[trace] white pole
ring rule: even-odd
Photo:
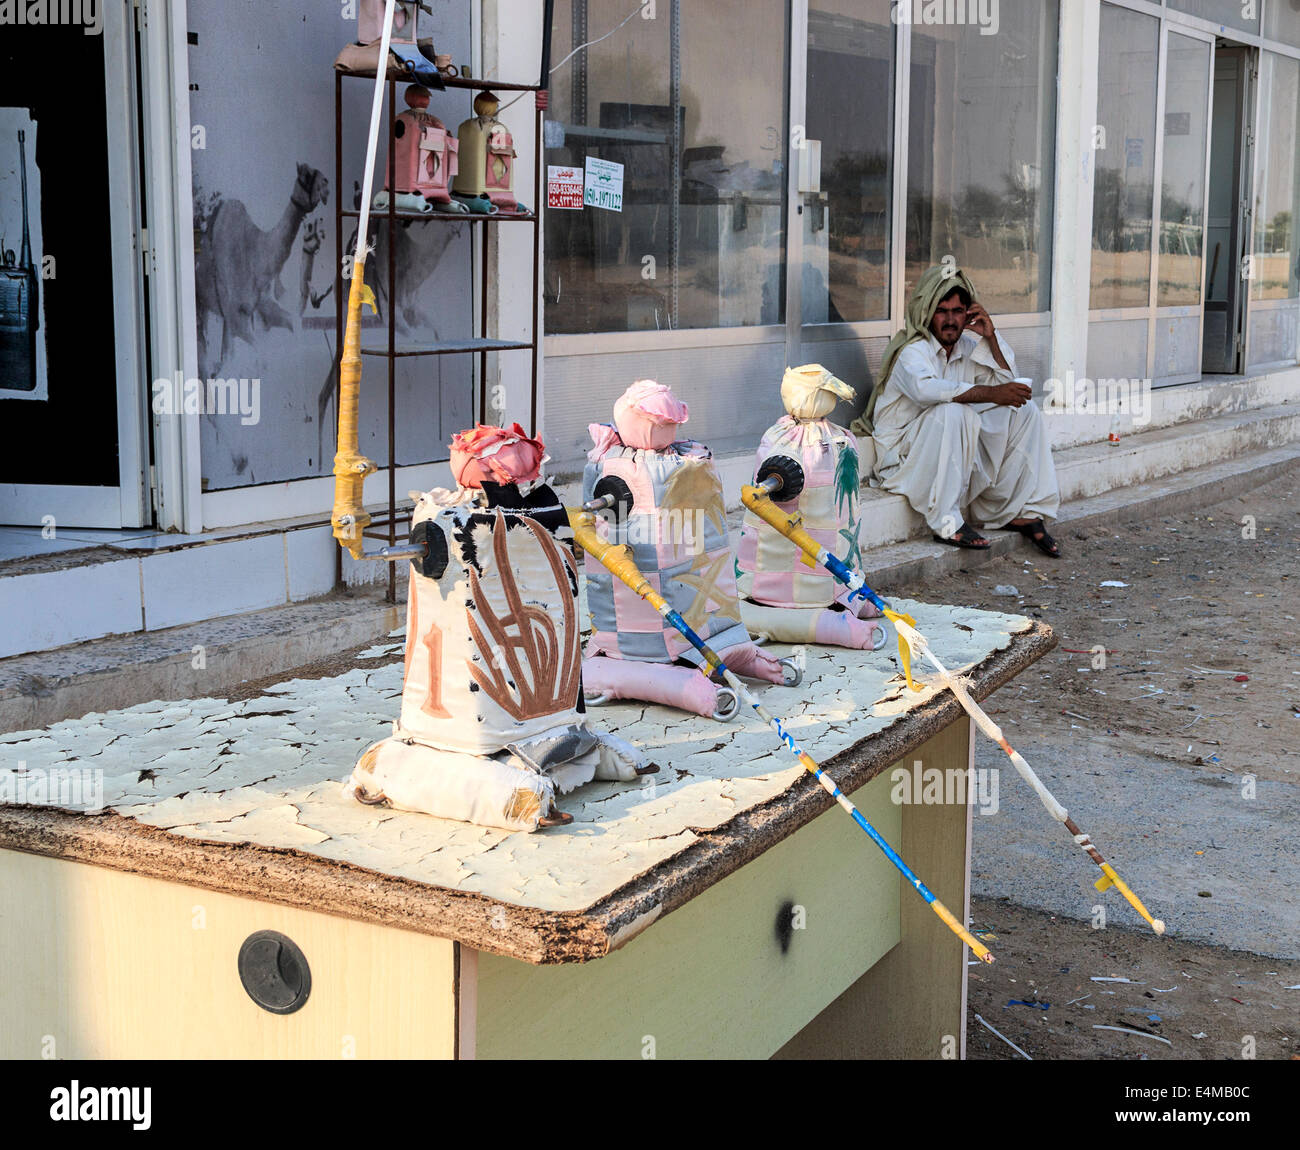
[[[377,68],[376,82],[373,95],[358,227],[356,259],[364,265],[366,254],[365,249],[372,195],[373,174],[383,103],[384,91],[387,75],[389,50],[397,0],[387,0]]]

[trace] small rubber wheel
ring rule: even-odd
[[[595,486],[593,493],[594,498],[613,497],[612,512],[617,523],[628,517],[634,504],[634,497],[628,484],[621,477],[608,475],[601,478]]]
[[[783,673],[782,685],[788,687],[797,687],[803,682],[803,670],[792,657],[780,660]]]
[[[772,501],[783,503],[796,499],[801,493],[805,485],[804,470],[798,461],[787,455],[774,455],[766,459],[760,466],[756,474],[756,479],[759,484],[774,476],[781,480],[781,487],[771,495]]]

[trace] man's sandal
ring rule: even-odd
[[[1018,525],[1007,524],[1007,528],[1021,534],[1030,540],[1036,548],[1048,556],[1054,558],[1060,558],[1060,552],[1055,540],[1048,534],[1043,519],[1035,519],[1027,523]]]
[[[964,521],[957,531],[955,538],[947,538],[934,534],[934,540],[950,546],[983,551],[989,549],[990,543],[988,539],[980,535]]]

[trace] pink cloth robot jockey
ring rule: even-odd
[[[688,409],[666,386],[644,379],[633,384],[615,404],[613,425],[593,424],[589,429],[595,443],[584,472],[584,501],[600,496],[609,482],[625,485],[632,503],[611,518],[641,572],[737,674],[777,683],[796,681],[795,672],[754,645],[742,622],[735,584],[734,558],[729,546],[721,482],[707,447],[697,442],[677,439],[678,428],[688,419]],[[728,718],[735,713],[734,693],[705,678],[697,651],[655,611],[588,555],[586,563],[587,596],[594,629],[583,670],[587,693],[602,698],[630,698],[662,703],[700,714]]]
[[[787,457],[797,462],[805,483],[796,499],[778,504],[785,511],[802,515],[802,526],[823,546],[854,569],[860,568],[859,470],[855,436],[826,418],[839,400],[852,400],[855,391],[820,365],[814,364],[786,370],[780,391],[787,414],[763,434],[756,457],[756,472],[775,457]],[[743,620],[749,632],[778,641],[878,650],[887,636],[876,608],[861,598],[847,605],[848,592],[824,568],[805,565],[801,552],[776,530],[748,511],[743,520],[738,555],[738,586]]]
[[[553,798],[595,778],[629,781],[649,769],[633,746],[589,725],[583,712],[576,562],[562,538],[569,532],[566,513],[549,485],[537,482],[545,448],[516,425],[509,429],[481,427],[456,435],[451,444],[451,465],[459,490],[417,493],[411,541],[425,543],[426,556],[411,563],[401,715],[391,736],[367,749],[347,785],[356,798],[488,826],[527,831],[572,820],[554,809]]]

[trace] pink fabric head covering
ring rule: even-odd
[[[631,385],[614,405],[614,424],[624,444],[637,449],[663,450],[677,438],[677,427],[687,421],[689,414],[687,405],[675,397],[669,387],[650,380],[639,380]]]
[[[450,463],[453,476],[460,487],[479,488],[484,480],[502,484],[527,482],[537,478],[545,455],[544,445],[540,439],[529,438],[517,421],[508,429],[480,424],[473,429],[458,433],[451,438]]]

